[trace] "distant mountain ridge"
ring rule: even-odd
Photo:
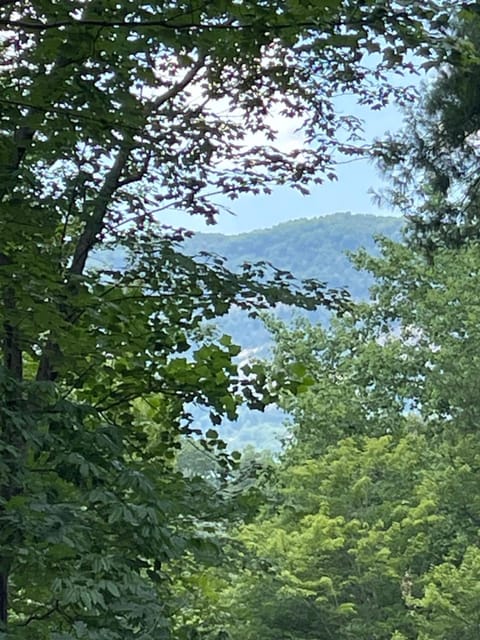
[[[352,266],[345,252],[357,250],[362,246],[369,251],[375,251],[374,236],[383,235],[390,238],[400,238],[403,219],[391,216],[377,216],[344,212],[313,218],[298,219],[269,228],[236,235],[227,235],[212,233],[198,233],[185,242],[185,249],[190,254],[206,251],[214,252],[226,257],[233,268],[238,267],[242,262],[264,260],[271,262],[275,267],[289,271],[299,278],[314,278],[326,282],[329,287],[346,287],[355,298],[367,298],[370,281],[365,274],[359,273]]]
[[[219,234],[197,234],[184,242],[184,250],[191,255],[204,251],[216,253],[226,258],[229,266],[233,269],[237,268],[244,262],[269,261],[277,268],[291,272],[297,279],[314,278],[325,283],[329,288],[346,288],[355,299],[367,299],[371,282],[370,274],[356,271],[346,253],[363,247],[370,252],[376,251],[374,236],[383,236],[400,239],[403,220],[397,217],[377,216],[363,214],[337,213],[326,216],[291,221],[269,228],[231,236]],[[222,331],[231,335],[238,344],[249,349],[256,348],[268,342],[268,336],[261,322],[249,319],[244,312],[233,310],[229,315],[219,320],[218,325]],[[307,315],[315,321],[326,322],[329,316],[325,309]],[[286,321],[294,311],[280,308],[274,313]]]

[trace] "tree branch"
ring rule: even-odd
[[[105,217],[113,195],[118,187],[121,174],[125,166],[133,146],[132,144],[127,143],[120,148],[115,161],[106,176],[103,184],[97,196],[92,214],[87,222],[83,231],[79,238],[69,272],[73,275],[80,275],[83,273],[88,256],[90,251],[96,243],[98,235],[103,230]]]
[[[39,22],[19,20],[0,19],[0,25],[9,28],[20,28],[26,31],[36,32],[69,27],[83,27],[118,28],[127,29],[160,27],[176,31],[243,31],[258,30],[258,25],[254,22],[242,24],[229,21],[224,23],[202,23],[194,22],[178,24],[163,20],[133,21],[92,19],[72,20],[62,20],[51,22]],[[266,24],[262,25],[263,31],[276,32],[296,28],[315,29],[326,28],[337,25],[336,23],[324,21],[321,25],[318,21],[305,21],[295,23],[291,22],[280,24],[270,25]],[[406,17],[400,13],[398,17]],[[358,26],[364,23],[360,21]]]
[[[122,181],[121,177],[135,144],[131,138],[120,147],[117,153],[116,159],[105,177],[103,184],[95,199],[92,211],[78,239],[69,272],[70,275],[77,276],[82,275],[90,252],[98,241],[99,236],[104,229],[106,215],[116,190],[121,186],[135,181],[135,176],[127,177]],[[145,119],[160,107],[186,88],[194,79],[199,71],[203,67],[205,58],[201,57],[187,72],[181,80],[151,103],[145,111]],[[52,341],[46,347],[40,359],[36,377],[37,381],[50,381],[55,379],[56,374],[52,366],[52,357],[58,353],[58,348]],[[142,178],[147,168],[138,174],[138,179]],[[68,321],[74,320],[68,315],[68,309],[66,313]]]
[[[119,119],[106,120],[105,118],[99,118],[98,116],[90,115],[88,113],[58,106],[34,104],[24,100],[13,100],[4,98],[0,96],[0,104],[13,105],[11,106],[23,107],[45,113],[57,113],[61,115],[65,115],[67,118],[76,119],[80,121],[93,122],[112,129],[116,127],[129,130],[134,134],[139,128],[129,124]]]
[[[59,611],[59,604],[57,601],[52,608],[41,614],[36,613],[32,613],[25,621],[17,623],[18,627],[26,626],[33,621],[38,621],[43,620],[47,618],[53,614]]]
[[[12,318],[7,318],[4,323],[3,355],[4,365],[11,376],[20,382],[23,377],[23,364],[22,351],[19,345],[19,339],[18,330],[12,322]],[[4,289],[3,296],[3,301],[5,309],[10,316],[14,315],[16,307],[15,292],[12,287],[8,286]]]
[[[102,232],[106,213],[112,197],[118,187],[124,184],[134,181],[134,178],[121,180],[121,175],[134,146],[133,142],[122,145],[116,159],[105,179],[102,187],[96,199],[94,210],[79,239],[70,270],[70,274],[79,275],[83,272],[89,252],[95,244],[97,236]],[[145,115],[147,117],[186,88],[194,79],[204,64],[205,58],[201,56],[197,61],[188,71],[182,79],[152,102],[146,110]],[[145,170],[138,174],[140,180],[144,176]]]

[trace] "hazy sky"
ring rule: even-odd
[[[292,219],[318,216],[338,212],[366,213],[378,215],[392,215],[392,211],[378,208],[373,202],[370,189],[379,190],[382,184],[382,179],[375,167],[366,160],[354,160],[337,168],[338,180],[314,187],[309,196],[304,196],[289,188],[276,188],[270,196],[253,196],[245,195],[230,203],[229,207],[235,211],[236,215],[230,215],[225,212],[218,218],[218,224],[207,226],[202,218],[175,213],[170,216],[166,214],[162,217],[162,221],[176,227],[181,226],[196,231],[235,234],[272,226]],[[371,111],[366,108],[361,109],[346,101],[343,107],[344,112],[350,111],[364,119],[366,139],[368,141],[381,136],[388,130],[393,132],[401,128],[402,116],[398,109],[392,106],[379,111]]]

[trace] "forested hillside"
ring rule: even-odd
[[[185,242],[185,249],[190,255],[204,251],[216,253],[226,258],[229,266],[235,269],[245,262],[267,261],[277,268],[291,273],[299,278],[313,278],[327,283],[329,287],[346,289],[354,299],[366,299],[372,279],[370,275],[355,268],[347,253],[363,247],[370,252],[376,253],[375,237],[382,236],[399,239],[403,222],[401,218],[345,213],[336,213],[328,216],[291,221],[271,228],[233,236],[218,234],[198,234]],[[251,318],[237,309],[232,309],[229,314],[218,322],[220,328],[231,336],[242,348],[258,349],[269,342],[269,336],[262,322]],[[327,310],[320,309],[307,315],[320,322],[328,321]],[[274,312],[276,316],[285,319],[292,317],[292,310],[280,305]]]
[[[203,250],[217,253],[227,258],[230,265],[237,267],[243,262],[262,260],[270,261],[275,267],[290,271],[299,278],[314,278],[325,281],[332,287],[346,287],[355,298],[365,298],[368,294],[368,287],[371,281],[369,276],[354,269],[346,253],[362,247],[374,252],[374,237],[383,235],[390,238],[399,238],[402,222],[402,218],[345,213],[336,213],[327,216],[296,220],[270,228],[232,236],[217,234],[197,234],[185,243],[189,253],[196,253]]]
[[[480,313],[477,298],[480,276],[478,243],[464,249],[438,252],[434,264],[402,245],[387,244],[380,260],[363,255],[359,261],[376,275],[376,303],[357,307],[355,317],[347,316],[326,329],[303,321],[292,327],[275,325],[276,346],[271,371],[308,372],[310,386],[300,394],[285,393],[281,403],[292,415],[292,439],[278,465],[258,461],[266,476],[263,508],[256,520],[241,527],[237,538],[244,546],[244,556],[249,558],[249,570],[212,572],[210,585],[225,585],[219,607],[223,612],[223,626],[233,640],[323,639],[436,640],[477,639],[480,572],[480,549],[478,544],[480,444],[477,394]],[[233,624],[227,608],[221,607],[224,600],[237,612]]]
[[[478,393],[480,338],[480,256],[478,135],[480,123],[479,80],[480,23],[477,15],[464,14],[455,34],[469,44],[471,55],[448,65],[409,116],[407,129],[383,146],[383,165],[393,178],[392,202],[401,205],[409,217],[407,244],[383,241],[380,257],[361,252],[355,261],[374,276],[373,298],[324,327],[301,320],[289,327],[280,322],[270,324],[276,341],[270,370],[309,378],[301,393],[284,392],[279,403],[292,415],[291,440],[278,464],[262,464],[269,478],[263,481],[264,500],[256,518],[240,527],[236,538],[244,547],[237,566],[248,556],[247,570],[211,572],[211,587],[223,585],[217,606],[225,616],[219,627],[233,640],[479,640],[480,557],[480,416]]]
[[[301,278],[314,278],[326,282],[329,286],[346,288],[354,299],[367,299],[373,279],[368,272],[356,269],[347,253],[362,248],[372,253],[378,252],[374,238],[380,236],[399,239],[403,222],[401,218],[344,213],[336,213],[329,216],[292,221],[272,228],[234,236],[215,234],[197,234],[185,243],[185,249],[192,254],[204,251],[213,252],[225,257],[232,268],[237,268],[244,262],[268,261],[279,269],[286,270]],[[220,433],[232,448],[243,450],[246,446],[251,445],[260,450],[269,449],[277,452],[286,433],[284,423],[288,416],[276,408],[270,407],[261,412],[245,409],[240,410],[236,422],[224,421]],[[247,313],[239,309],[232,309],[228,314],[215,322],[218,332],[230,335],[236,343],[242,347],[241,359],[266,357],[272,344],[272,337],[262,320],[249,317]],[[269,313],[276,318],[287,321],[300,313],[280,304]],[[320,309],[313,312],[303,312],[303,316],[313,321],[325,324],[329,322],[329,313],[325,310]],[[195,413],[197,426],[208,429],[208,416],[200,411]]]

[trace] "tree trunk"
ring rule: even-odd
[[[15,293],[13,289],[7,286],[3,292],[3,303],[8,316],[3,326],[3,365],[8,372],[16,381],[21,382],[23,378],[23,356],[20,344],[18,329],[13,322],[14,313],[16,308]],[[0,556],[0,631],[6,632],[8,620],[8,587],[11,559],[7,556]],[[24,443],[22,437],[17,433],[14,425],[6,425],[4,435],[10,445],[15,446],[19,452],[24,449]],[[21,490],[14,481],[8,485],[0,486],[0,493],[4,499],[9,499]],[[18,401],[15,390],[13,399],[3,398],[5,403],[16,405]],[[13,460],[13,469],[18,462]]]
[[[8,614],[8,573],[0,573],[0,630],[5,632],[7,630]]]

